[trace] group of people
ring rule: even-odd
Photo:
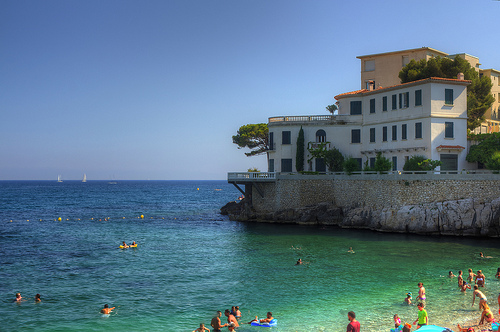
[[[262,319],[258,319],[258,316],[254,319],[247,323],[240,323],[239,321],[241,318],[241,311],[239,310],[239,306],[232,306],[231,310],[227,309],[225,310],[224,314],[227,318],[227,323],[223,324],[221,320],[222,313],[221,311],[217,311],[215,316],[211,319],[211,327],[213,328],[212,332],[220,332],[222,328],[227,327],[229,331],[233,331],[242,324],[251,324],[252,322],[256,322],[262,324],[271,322],[274,319],[271,312],[267,312],[266,318]],[[211,331],[204,325],[206,324],[201,323],[199,328],[198,328],[192,332],[200,332]]]
[[[135,241],[133,241],[131,245],[127,245],[125,241],[123,241],[121,246],[119,247],[123,249],[129,248],[133,248],[138,246],[137,245]]]
[[[14,302],[20,303],[27,300],[22,297],[21,294],[22,293],[16,293],[16,299],[15,297]],[[41,302],[41,296],[40,294],[36,294],[34,298],[36,304]]]

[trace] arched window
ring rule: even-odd
[[[316,133],[316,142],[320,143],[325,142],[326,142],[326,132],[323,130],[318,130]]]

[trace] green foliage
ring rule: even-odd
[[[500,170],[500,151],[497,151],[493,153],[489,161],[485,165],[487,169],[493,170],[497,171]]]
[[[490,134],[474,135],[476,139],[482,141],[477,145],[472,145],[469,150],[469,154],[465,157],[468,162],[479,162],[486,165],[490,162],[495,152],[500,151],[500,133],[492,133]]]
[[[426,157],[416,155],[418,156],[413,156],[407,160],[403,168],[404,171],[431,171],[435,169],[437,167],[441,165],[441,161],[436,160],[426,159]]]
[[[324,160],[330,172],[341,172],[343,169],[344,157],[342,154],[337,148],[334,147],[330,150],[325,151],[324,156]]]
[[[431,77],[452,78],[457,78],[458,73],[463,73],[466,80],[472,80],[467,89],[468,128],[471,130],[479,126],[484,119],[485,112],[490,108],[494,101],[494,97],[491,93],[492,82],[487,76],[480,77],[477,71],[472,67],[468,61],[458,56],[453,59],[437,57],[427,60],[423,59],[418,62],[412,59],[400,72],[399,76],[401,83],[405,83]]]
[[[260,170],[255,167],[253,168],[248,169],[248,172],[260,172]]]
[[[392,162],[387,158],[382,156],[382,155],[379,151],[376,156],[374,168],[374,171],[381,172],[386,172],[391,170],[392,168]]]
[[[369,162],[370,161],[366,160],[363,167],[363,171],[366,172],[370,172],[375,170],[369,166]]]
[[[304,151],[305,147],[304,138],[304,131],[301,125],[297,140],[296,162],[296,169],[299,173],[300,172],[304,170]]]
[[[267,124],[263,123],[257,124],[248,124],[240,127],[236,135],[232,136],[233,143],[238,145],[238,149],[247,147],[253,151],[244,154],[247,156],[257,155],[265,153],[269,150],[268,139],[268,128]]]
[[[333,113],[338,110],[338,109],[337,105],[333,104],[332,105],[328,105],[326,108],[326,110],[330,112],[331,114],[335,114]]]
[[[347,157],[349,158],[345,159],[343,166],[344,171],[349,175],[351,175],[353,172],[360,171],[358,162],[355,158],[351,157]]]
[[[311,158],[308,159],[307,162],[311,162],[313,159],[320,158],[325,158],[325,154],[327,150],[325,141],[324,143],[319,143],[317,147],[315,148],[308,148],[309,153],[311,154]]]

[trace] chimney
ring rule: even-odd
[[[459,73],[457,76],[457,79],[462,80],[464,80],[464,74],[463,73]]]
[[[375,90],[375,82],[373,81],[369,81],[368,83],[369,87],[369,91],[371,91]]]

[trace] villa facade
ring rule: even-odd
[[[406,160],[412,156],[419,155],[443,162],[440,171],[469,169],[465,160],[467,145],[467,87],[471,82],[461,79],[430,78],[418,81],[386,87],[376,88],[372,85],[364,89],[337,95],[339,109],[337,115],[273,117],[268,121],[270,149],[268,155],[270,172],[296,172],[297,137],[301,127],[304,131],[306,149],[304,170],[323,172],[327,171],[325,163],[321,158],[312,159],[307,149],[316,147],[322,143],[329,149],[336,147],[343,155],[355,158],[361,167],[366,163],[373,167],[378,152],[393,162],[393,170],[402,170]]]
[[[480,127],[475,129],[474,133],[487,133],[500,131],[500,71],[493,69],[484,69],[480,68],[481,64],[478,57],[466,53],[450,54],[428,47],[413,49],[382,53],[360,56],[356,57],[361,60],[361,89],[368,88],[368,84],[374,84],[376,88],[396,85],[400,83],[399,74],[402,68],[412,60],[419,61],[423,59],[428,60],[434,57],[447,57],[452,59],[458,56],[469,62],[474,69],[478,72],[480,76],[486,76],[491,79],[492,85],[491,92],[495,99],[494,103],[485,113],[485,120]]]

